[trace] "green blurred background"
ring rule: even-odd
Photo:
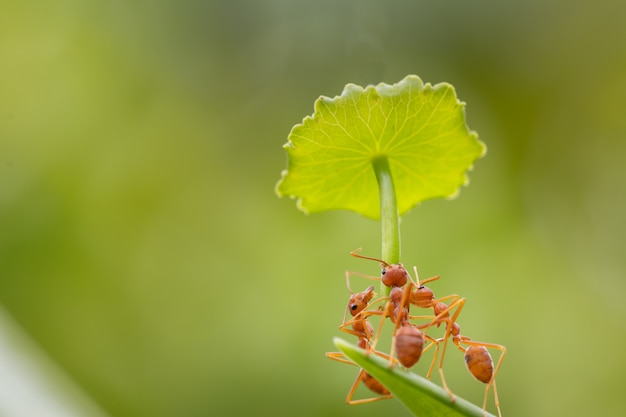
[[[427,83],[451,82],[467,106],[468,124],[488,146],[487,157],[476,162],[470,184],[455,201],[427,201],[402,218],[403,263],[419,266],[422,277],[438,274],[443,278],[432,286],[438,296],[456,292],[468,298],[462,317],[463,331],[475,339],[500,343],[509,349],[497,382],[504,416],[623,415],[622,390],[626,383],[625,222],[626,204],[626,2],[620,1],[352,1],[124,1],[3,1],[0,17],[0,299],[3,319],[16,328],[2,331],[1,339],[24,357],[64,402],[75,402],[79,415],[140,416],[370,416],[410,414],[395,400],[350,408],[343,401],[357,370],[325,359],[341,320],[348,294],[343,276],[346,268],[376,275],[377,264],[351,258],[347,253],[358,247],[374,257],[380,253],[379,224],[344,211],[303,216],[292,201],[277,199],[273,189],[286,162],[282,147],[292,126],[311,113],[318,95],[337,96],[346,83],[393,83],[414,72]],[[452,350],[445,369],[454,392],[480,404],[484,387],[466,373],[460,353]],[[0,367],[0,388],[21,383],[4,370]],[[0,416],[31,416],[10,411],[6,397],[0,396]]]

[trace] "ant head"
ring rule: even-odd
[[[355,250],[350,253],[352,256],[364,259],[373,260],[378,262],[382,265],[381,279],[384,285],[388,287],[393,287],[397,286],[400,287],[405,285],[409,276],[405,268],[400,264],[389,264],[383,260],[377,258],[369,257],[358,254],[359,249]]]
[[[371,286],[362,292],[356,293],[351,295],[347,307],[353,317],[365,309],[375,294],[374,291],[374,286]]]
[[[384,285],[388,287],[400,287],[404,286],[407,282],[408,278],[408,273],[402,264],[383,264],[381,275],[381,279]]]

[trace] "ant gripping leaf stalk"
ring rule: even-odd
[[[418,76],[410,75],[394,85],[380,84],[364,88],[351,84],[346,85],[341,95],[333,98],[321,97],[315,102],[314,113],[292,128],[285,148],[288,156],[288,165],[276,187],[277,195],[297,199],[298,208],[308,213],[340,209],[351,210],[369,218],[382,220],[382,248],[381,265],[400,266],[400,246],[399,217],[422,201],[439,197],[452,198],[457,195],[459,187],[467,184],[466,172],[485,152],[485,146],[467,126],[465,121],[464,104],[458,100],[453,87],[445,82],[436,85],[424,84]],[[335,341],[342,353],[331,353],[326,355],[340,361],[353,361],[363,368],[348,395],[349,403],[359,380],[386,399],[391,393],[417,415],[486,415],[485,411],[464,401],[448,392],[447,401],[441,393],[441,389],[425,379],[396,368],[393,356],[375,350],[375,342],[366,316],[381,314],[371,311],[364,311],[349,322],[344,322],[339,328],[358,337],[360,350],[368,360],[361,360],[345,342]],[[402,298],[395,301],[401,311],[395,318],[397,332],[411,332],[415,340],[420,339]],[[445,339],[452,337],[457,325],[449,319]],[[385,287],[381,279],[381,292],[389,298],[394,286]],[[436,316],[434,323],[420,326],[425,329],[444,320],[443,316]],[[438,348],[440,341],[424,335]],[[403,373],[414,376],[405,379]],[[386,373],[377,368],[391,370]],[[353,330],[346,330],[349,323]]]

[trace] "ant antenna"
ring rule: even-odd
[[[420,287],[420,282],[418,273],[417,268],[415,265],[414,267],[413,267],[416,278],[416,283],[415,281],[414,283],[409,274],[409,278],[414,285],[418,288]]]
[[[377,258],[371,257],[366,256],[358,254],[362,249],[361,247],[350,252],[350,255],[358,258],[376,261],[380,263],[384,266],[387,267],[392,266],[383,260]]]

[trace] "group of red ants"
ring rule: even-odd
[[[380,278],[349,271],[346,272],[347,285],[351,294],[340,330],[358,337],[357,346],[366,351],[389,360],[389,365],[410,368],[418,362],[423,352],[435,346],[435,352],[427,374],[428,380],[439,357],[438,369],[443,387],[454,402],[455,396],[447,385],[443,370],[443,362],[448,342],[451,338],[454,345],[464,353],[466,366],[471,375],[479,381],[486,384],[483,406],[483,412],[486,416],[486,407],[489,390],[493,387],[496,408],[500,417],[501,413],[495,379],[507,349],[501,345],[475,341],[461,334],[459,325],[456,321],[466,300],[455,294],[436,299],[432,290],[423,284],[437,280],[439,275],[420,281],[415,267],[415,282],[402,264],[389,264],[382,260],[358,254],[360,248],[350,253],[354,257],[376,261],[380,263],[382,270]],[[378,381],[368,373],[361,369],[346,398],[347,404],[361,404],[391,398],[391,393]],[[350,286],[350,275],[356,275],[375,280],[379,280],[390,289],[388,296],[375,299],[374,285],[361,292],[354,293]],[[394,324],[390,354],[375,350],[386,317]],[[364,399],[352,400],[360,381],[378,396]],[[410,315],[409,309],[411,305],[424,309],[432,309],[432,315],[416,316]],[[444,323],[445,331],[441,338],[433,338],[425,333],[432,327],[440,327]],[[339,352],[329,352],[326,356],[337,361],[355,364]],[[367,320],[370,315],[382,317],[375,333],[373,325]],[[496,366],[487,348],[501,350]],[[347,312],[353,317],[347,321]],[[387,301],[381,309],[381,301]],[[424,348],[426,339],[430,343]]]

